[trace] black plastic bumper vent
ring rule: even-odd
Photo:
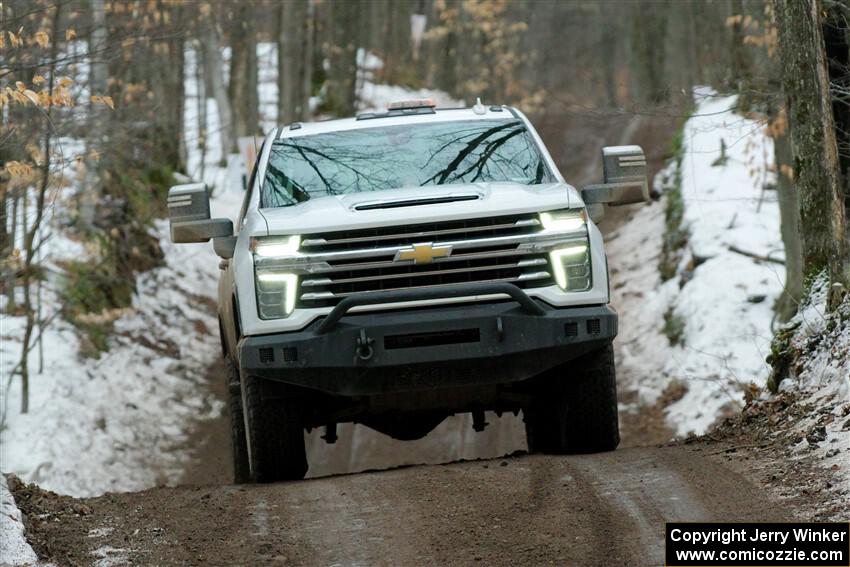
[[[601,324],[600,319],[587,319],[587,330],[588,334],[594,335],[598,335],[601,331]]]
[[[565,324],[565,335],[568,337],[578,337],[578,322],[569,322]]]
[[[274,356],[274,352],[273,348],[259,348],[259,358],[261,363],[269,363],[274,362],[275,358]]]

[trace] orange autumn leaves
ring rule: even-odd
[[[77,105],[77,96],[74,91],[75,80],[68,76],[54,77],[53,81],[40,74],[35,74],[28,83],[13,79],[4,81],[0,80],[0,109],[9,106],[17,105],[39,109],[45,111],[55,107],[71,108]],[[0,31],[0,50],[11,50],[27,48],[46,49],[51,46],[51,36],[45,31],[39,30],[28,36],[20,29],[16,31]],[[22,161],[10,160],[3,164],[0,172],[7,174],[9,178],[20,181],[31,179],[34,174],[34,165],[38,165],[38,160],[34,159],[31,164],[28,160]],[[88,98],[93,105],[103,105],[111,109],[115,107],[113,99],[109,96],[93,95]],[[73,29],[69,29],[64,32],[65,42],[74,40],[77,36]],[[4,127],[12,127],[7,122]]]

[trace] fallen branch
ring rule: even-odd
[[[780,259],[760,255],[740,249],[733,245],[732,245],[727,248],[731,251],[754,259],[759,261],[770,262],[785,266],[785,261]]]

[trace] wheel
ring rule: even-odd
[[[604,348],[552,369],[540,377],[532,401],[525,414],[526,435],[530,452],[556,454],[600,452],[614,450],[619,443],[619,435],[615,364],[612,344],[608,344]]]
[[[243,407],[245,408],[245,422],[251,477],[254,482],[262,483],[303,478],[308,468],[304,437],[304,430],[299,400],[293,395],[293,391],[284,385],[267,382],[255,376],[245,375],[242,382]]]
[[[245,430],[245,424],[242,406],[241,387],[238,367],[228,355],[225,360],[226,381],[228,390],[228,402],[231,436],[231,447],[234,482],[238,484],[250,482],[251,478]]]

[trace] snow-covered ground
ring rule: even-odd
[[[750,383],[763,387],[771,370],[764,360],[770,351],[772,307],[784,284],[784,266],[756,260],[731,249],[735,248],[760,256],[782,257],[776,191],[763,189],[771,180],[772,140],[766,136],[762,125],[732,112],[736,97],[718,97],[706,89],[697,91],[695,112],[683,128],[684,153],[680,164],[673,163],[657,177],[659,190],[679,176],[684,209],[683,224],[690,236],[674,277],[662,283],[658,268],[665,225],[665,207],[669,196],[639,209],[631,220],[620,226],[607,245],[611,266],[621,274],[613,291],[613,302],[621,312],[619,367],[628,387],[637,390],[641,404],[654,404],[663,394],[671,402],[666,409],[667,424],[679,435],[705,432],[723,414],[742,405],[745,389]],[[673,345],[667,335],[676,334],[676,324],[682,343]],[[665,317],[670,322],[665,335]]]
[[[131,308],[117,314],[108,350],[95,360],[79,356],[81,338],[74,327],[60,317],[49,318],[62,308],[60,293],[62,278],[58,260],[86,258],[86,247],[71,236],[65,227],[67,219],[51,212],[67,210],[78,186],[73,184],[56,195],[56,201],[44,223],[42,258],[52,274],[44,288],[43,313],[50,321],[43,331],[41,354],[36,347],[30,353],[30,411],[24,415],[19,412],[20,378],[12,373],[20,357],[24,318],[3,314],[0,320],[0,366],[3,426],[0,430],[0,469],[56,492],[78,496],[96,495],[108,491],[138,490],[178,480],[191,453],[187,442],[197,420],[216,419],[224,409],[206,384],[208,368],[220,354],[214,308],[219,263],[210,244],[176,246],[169,241],[167,220],[159,220],[153,228],[164,253],[166,265],[140,275]],[[205,157],[204,179],[217,189],[212,204],[212,215],[235,218],[242,201],[241,181],[242,165],[238,156],[230,156],[227,167],[218,167],[222,154],[215,105],[208,101],[208,151]],[[186,119],[190,172],[201,175],[196,106],[187,98]],[[187,93],[195,93],[192,51],[187,54]],[[74,171],[67,171],[66,179],[80,179]],[[70,149],[77,142],[71,139],[64,144]]]
[[[86,258],[86,247],[66,231],[67,219],[53,212],[67,210],[78,187],[77,182],[58,192],[44,222],[41,258],[51,273],[44,290],[43,312],[50,321],[43,330],[42,347],[30,350],[30,411],[26,414],[19,413],[20,377],[11,374],[20,357],[24,318],[0,315],[0,367],[3,426],[0,430],[0,470],[59,493],[84,497],[106,492],[139,490],[179,480],[191,455],[189,437],[199,421],[219,418],[224,408],[209,389],[207,369],[220,355],[214,306],[219,263],[211,244],[175,245],[170,242],[167,220],[158,220],[153,228],[165,256],[165,265],[140,275],[131,307],[117,316],[108,350],[96,360],[79,356],[81,338],[74,327],[59,316],[50,318],[62,308],[60,293],[62,282],[60,260]],[[235,217],[242,202],[241,177],[244,165],[239,156],[229,156],[227,167],[219,167],[222,147],[215,104],[209,99],[207,106],[208,151],[204,157],[203,180],[217,189],[211,204],[213,216]],[[0,564],[29,564],[25,549],[17,544],[15,506],[2,475],[3,522],[0,539],[11,542],[0,550]],[[194,53],[187,52],[186,140],[189,147],[188,171],[200,178],[197,105],[190,99],[196,88],[193,71]],[[76,140],[62,141],[68,156],[81,144]],[[81,179],[73,170],[65,172],[66,180]]]
[[[797,456],[814,455],[824,467],[837,472],[840,488],[846,497],[850,498],[850,297],[846,297],[843,303],[832,314],[826,310],[827,282],[823,275],[813,286],[801,309],[787,327],[794,330],[788,342],[792,351],[799,354],[789,368],[790,376],[780,383],[780,392],[791,392],[802,406],[815,408],[794,424],[794,430],[799,441],[793,450]]]
[[[15,504],[14,499],[8,488],[6,477],[0,473],[0,565],[27,566],[37,564],[37,557],[32,548],[26,540],[23,522],[20,511]]]
[[[622,389],[637,392],[638,401],[621,409],[630,413],[657,402],[665,407],[666,423],[675,434],[704,433],[721,418],[740,413],[747,390],[757,401],[747,412],[761,413],[777,411],[768,434],[778,452],[788,440],[792,443],[791,459],[810,459],[834,474],[832,488],[837,502],[850,496],[850,307],[849,297],[835,314],[826,313],[826,282],[816,282],[797,316],[791,322],[790,351],[795,353],[789,377],[781,383],[779,397],[770,394],[765,387],[772,370],[766,359],[771,352],[774,318],[772,307],[781,292],[785,276],[783,265],[753,259],[731,248],[758,256],[783,259],[776,192],[762,188],[774,182],[771,139],[765,135],[763,125],[733,113],[735,97],[716,97],[709,91],[697,91],[694,115],[683,127],[684,153],[680,164],[673,163],[657,177],[657,188],[662,190],[681,178],[684,226],[690,235],[674,277],[662,283],[659,270],[668,195],[639,209],[608,238],[607,247],[614,282],[612,302],[620,312],[618,372]],[[665,331],[665,316],[682,322],[680,345],[672,345]],[[786,403],[795,405],[794,410],[778,410]],[[721,158],[721,138],[725,147],[725,160]]]
[[[206,369],[219,353],[215,318],[208,303],[215,295],[217,261],[208,245],[173,246],[167,237],[167,223],[159,221],[156,227],[167,265],[140,275],[132,305],[115,322],[109,350],[96,359],[79,357],[80,338],[73,326],[57,316],[44,330],[43,370],[39,373],[38,348],[30,352],[31,381],[29,414],[19,413],[20,379],[15,375],[4,397],[5,421],[0,437],[0,458],[4,472],[10,472],[53,491],[74,495],[91,495],[109,491],[136,490],[176,478],[184,464],[181,452],[174,449],[187,441],[194,420],[216,418],[223,409],[209,394]],[[7,380],[20,354],[23,317],[3,316],[0,368]],[[45,291],[45,314],[60,310],[62,301],[54,290]],[[214,207],[223,215],[238,209],[238,201],[219,199]],[[61,244],[63,237],[57,229],[44,254],[51,255],[53,243]]]

